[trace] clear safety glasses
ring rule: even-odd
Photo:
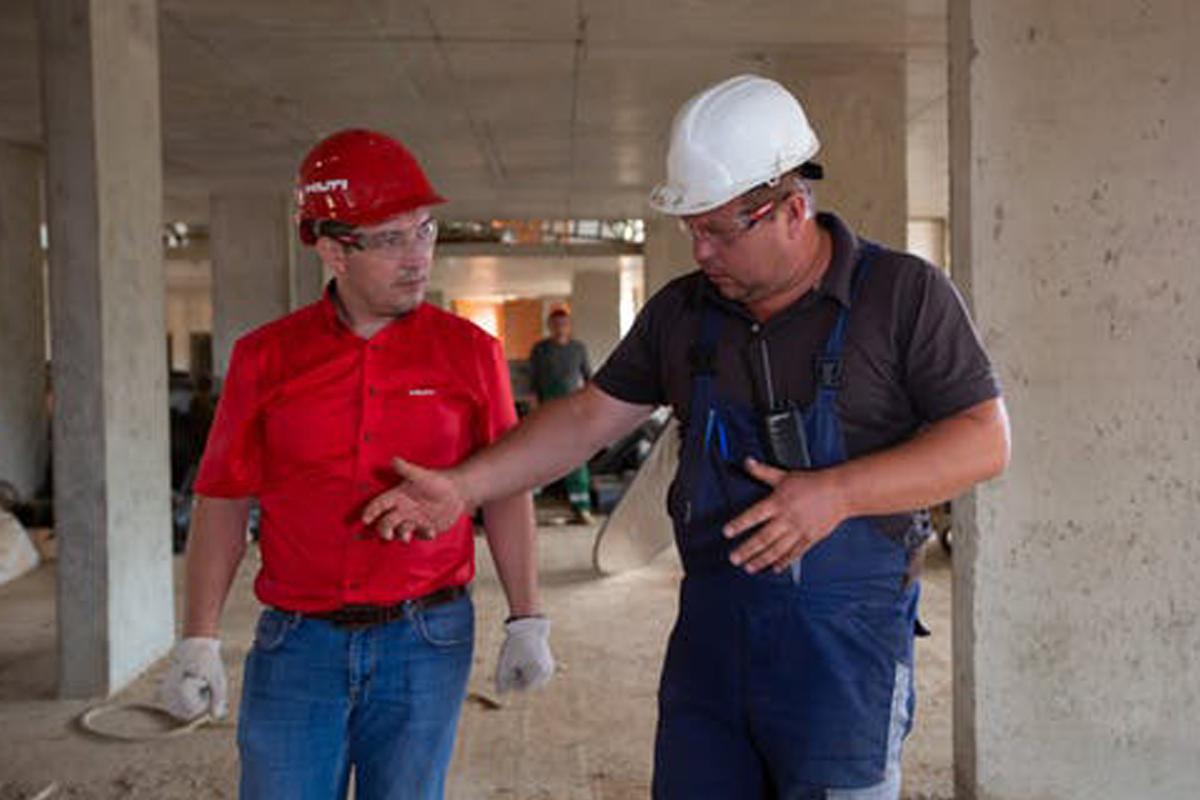
[[[743,236],[750,231],[761,221],[771,215],[778,205],[791,195],[786,195],[765,202],[752,210],[737,212],[730,221],[711,220],[700,222],[697,217],[689,218],[679,217],[678,222],[681,230],[695,241],[706,241],[726,247],[733,245]]]
[[[362,232],[344,223],[333,221],[315,222],[315,232],[317,236],[327,236],[344,245],[358,250],[385,254],[430,249],[436,243],[438,232],[438,224],[436,219],[428,218],[415,225],[367,233]]]

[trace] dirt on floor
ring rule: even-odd
[[[612,800],[649,797],[657,680],[664,646],[674,615],[680,570],[671,551],[646,568],[617,576],[599,576],[590,567],[595,527],[545,525],[538,529],[544,604],[554,623],[552,640],[560,671],[548,689],[528,695],[495,695],[491,679],[506,609],[482,539],[475,592],[478,638],[470,690],[475,693],[464,708],[446,796],[455,800]],[[48,564],[0,589],[0,800],[28,800],[53,787],[41,800],[131,798],[236,798],[237,758],[233,718],[179,738],[135,743],[101,740],[82,731],[75,720],[94,703],[55,699],[54,565]],[[951,742],[950,572],[948,559],[933,545],[925,572],[922,617],[934,635],[918,642],[918,707],[916,728],[905,748],[905,799],[940,800],[952,797]],[[250,557],[238,577],[223,622],[223,654],[230,672],[234,714],[244,656],[250,643],[258,607],[250,589],[256,558]],[[113,699],[118,702],[151,701],[165,665],[159,663]],[[116,715],[103,721],[113,730],[151,730],[148,720]]]

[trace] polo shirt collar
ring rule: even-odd
[[[832,243],[830,264],[820,282],[811,292],[800,298],[791,306],[781,312],[781,316],[812,301],[812,295],[831,298],[844,307],[849,307],[851,302],[851,290],[854,267],[857,262],[860,247],[858,238],[850,227],[835,214],[828,212],[818,212],[816,222],[830,234]],[[693,302],[698,304],[706,299],[749,319],[749,313],[741,304],[730,301],[719,294],[699,270]]]
[[[859,240],[850,227],[836,215],[828,212],[818,212],[816,219],[818,224],[830,234],[832,243],[830,264],[815,291],[820,295],[833,298],[844,307],[849,307],[851,302],[851,291],[854,269],[859,253]]]

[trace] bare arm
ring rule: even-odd
[[[400,485],[377,496],[364,508],[363,522],[376,528],[382,538],[409,540],[415,532],[428,537],[449,527],[459,516],[477,506],[530,489],[563,475],[605,445],[629,431],[648,416],[653,407],[619,401],[590,384],[578,392],[542,405],[500,440],[449,471],[430,470],[395,458],[393,464],[401,479]]]
[[[484,503],[482,507],[485,528],[490,552],[506,596],[511,616],[527,616],[541,613],[537,581],[537,558],[533,508],[530,495],[525,491],[517,494]]]
[[[239,565],[246,551],[245,531],[251,502],[249,498],[230,499],[198,496],[195,501],[185,557],[186,575],[186,601],[183,637],[204,637],[217,638],[221,611]]]
[[[452,476],[462,492],[468,507],[549,482],[564,475],[603,447],[630,431],[649,416],[653,408],[620,401],[589,384],[579,391],[542,405],[498,442],[451,470]]]
[[[889,449],[822,470],[790,473],[752,461],[746,465],[750,474],[774,488],[773,493],[726,524],[724,534],[732,538],[762,524],[762,528],[731,553],[731,560],[753,573],[769,567],[782,570],[849,517],[901,512],[924,507],[953,498],[977,483],[998,475],[1007,466],[1010,448],[1008,420],[1003,401],[998,398],[980,403],[928,427],[910,440]]]
[[[930,426],[908,441],[890,449],[849,461],[830,470],[844,500],[847,517],[885,514],[927,507],[956,497],[977,483],[999,475],[1007,466],[1010,450],[1008,418],[1003,401],[998,398],[978,404]]]

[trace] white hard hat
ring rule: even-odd
[[[692,215],[711,210],[763,183],[773,181],[811,159],[819,149],[819,143],[798,100],[780,84],[769,79],[750,74],[733,77],[700,92],[687,101],[674,118],[667,160],[667,180],[653,189],[649,202],[653,209],[671,215]]]

